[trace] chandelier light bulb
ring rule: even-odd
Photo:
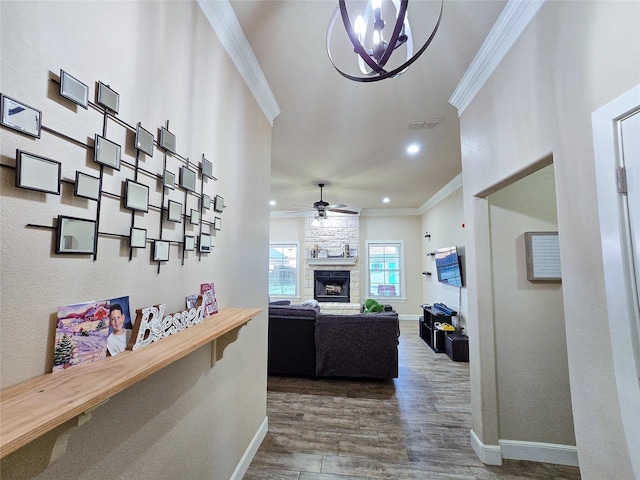
[[[371,7],[374,9],[380,9],[382,4],[382,0],[371,0]]]

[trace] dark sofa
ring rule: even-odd
[[[319,307],[310,305],[269,305],[268,354],[268,375],[282,375],[316,377],[339,377],[394,378],[398,376],[398,347],[399,327],[398,316],[396,312],[342,315],[324,314],[319,313]]]

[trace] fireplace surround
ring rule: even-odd
[[[350,303],[350,271],[346,270],[314,270],[314,298],[319,302]]]

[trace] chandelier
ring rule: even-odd
[[[326,212],[323,209],[316,214],[313,221],[312,220],[312,225],[315,227],[327,227],[331,226],[331,224],[328,217]]]
[[[357,16],[354,25],[349,18],[345,0],[339,0],[328,27],[326,45],[328,56],[335,69],[343,76],[351,80],[361,82],[373,82],[400,75],[425,51],[433,39],[438,29],[442,15],[444,0],[441,0],[440,10],[435,27],[421,48],[413,55],[413,41],[407,14],[408,0],[387,0],[395,9],[395,24],[390,37],[386,40],[384,36],[386,23],[383,17],[382,0],[370,0],[363,13]],[[339,16],[341,16],[346,32],[357,55],[357,61],[360,72],[359,76],[347,73],[337,66],[332,55],[330,46],[333,35],[333,27]],[[404,44],[406,49],[406,61],[399,66],[389,70],[385,67],[393,52]]]

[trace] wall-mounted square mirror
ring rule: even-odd
[[[160,138],[160,146],[169,152],[176,153],[176,136],[164,127],[161,127]]]
[[[40,138],[41,128],[42,112],[18,101],[4,95],[1,95],[1,124],[5,126],[16,130],[28,135]]]
[[[124,207],[129,209],[139,211],[148,212],[149,186],[135,182],[127,178],[125,186]]]
[[[211,251],[211,236],[208,234],[201,233],[200,236],[199,244],[199,248],[200,252],[207,253]]]
[[[57,225],[57,234],[56,253],[61,254],[95,254],[96,249],[97,231],[97,225],[96,221],[59,215]]]
[[[214,230],[219,231],[221,230],[221,218],[219,217],[215,217],[214,220]]]
[[[119,111],[119,94],[114,91],[107,85],[101,82],[98,82],[97,101],[99,104],[103,106],[117,114]]]
[[[147,229],[135,228],[132,227],[130,233],[130,248],[146,248],[147,236]]]
[[[208,195],[204,194],[203,193],[201,201],[203,210],[204,209],[210,209],[211,205],[211,199]]]
[[[144,153],[149,156],[153,156],[154,142],[154,138],[153,134],[141,127],[141,123],[138,123],[136,130],[135,145],[138,150]]]
[[[78,171],[76,171],[76,175],[74,187],[74,195],[80,197],[87,198],[93,200],[99,200],[100,196],[100,189],[101,179]]]
[[[196,225],[200,223],[200,213],[198,210],[192,209],[190,211],[190,223]]]
[[[203,154],[202,161],[202,175],[208,178],[213,178],[213,163],[205,158]]]
[[[166,170],[165,170],[163,174],[163,186],[172,189],[174,189],[175,185],[175,174]]]
[[[95,135],[94,156],[94,161],[102,165],[108,166],[116,170],[120,170],[121,156],[121,146],[97,134]]]
[[[16,150],[16,186],[22,188],[60,195],[61,167],[61,162],[60,162],[19,150]]]
[[[64,97],[81,106],[86,109],[88,108],[88,86],[69,74],[62,69],[60,72],[60,94]]]
[[[153,261],[169,261],[169,245],[170,245],[168,241],[156,240],[154,243],[154,254]]]
[[[217,194],[214,198],[214,211],[218,212],[219,213],[223,212],[224,206],[224,198],[218,195]]]
[[[187,251],[191,251],[195,250],[195,237],[193,236],[188,236],[188,235],[184,237],[184,250]]]
[[[179,223],[182,222],[182,204],[172,200],[168,200],[168,221],[177,222]]]
[[[196,190],[196,172],[188,168],[183,166],[184,167],[180,167],[180,186],[187,190],[195,192]]]

